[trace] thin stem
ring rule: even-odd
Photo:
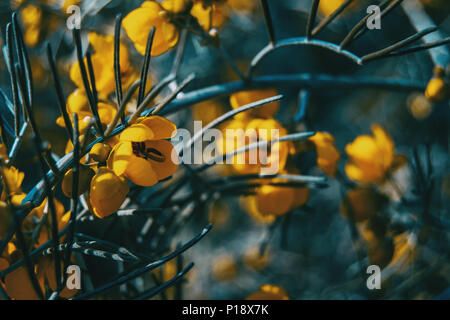
[[[317,14],[317,12],[320,0],[313,0],[309,14],[307,22],[306,31],[306,37],[308,40],[311,39],[312,33],[312,29],[313,29]]]
[[[416,41],[422,37],[437,30],[437,27],[431,27],[417,33],[386,48],[364,56],[361,59],[363,63],[366,62],[380,58],[381,58],[392,52],[405,47],[410,44]]]
[[[142,67],[140,81],[141,79],[141,83],[139,88],[138,99],[138,105],[141,103],[144,98],[146,90],[146,86],[151,58],[151,53],[154,36],[156,28],[153,26],[150,31],[148,36],[144,58],[144,61]]]
[[[404,1],[402,0],[397,0],[388,6],[384,8],[383,4],[379,5],[381,6],[379,7],[383,9],[381,13],[380,14],[380,18],[381,18],[388,14],[393,10]],[[366,24],[363,29],[358,32],[354,37],[352,40],[353,41],[357,40],[359,38],[366,33],[369,29],[367,28],[367,24]]]
[[[431,49],[436,47],[440,47],[444,45],[450,44],[450,37],[448,37],[436,42],[423,44],[407,48],[401,49],[397,51],[391,52],[388,54],[377,58],[377,59],[394,57],[397,56],[402,56],[408,54],[426,50]]]
[[[371,14],[368,14],[358,22],[347,35],[341,43],[340,45],[340,49],[342,50],[348,46],[353,40],[354,37],[359,31],[367,26],[367,21]],[[392,0],[385,0],[380,4],[380,8],[382,8],[389,4]]]
[[[85,64],[84,64],[82,52],[82,48],[80,32],[76,27],[73,31],[73,38],[76,49],[78,63],[84,87],[88,100],[91,111],[95,119],[97,127],[99,133],[103,136],[103,130],[102,125],[100,120],[96,103],[92,92],[91,91]]]
[[[116,114],[113,120],[106,130],[105,133],[105,137],[109,137],[115,128],[118,123],[119,119],[120,119],[124,116],[126,107],[128,103],[137,89],[140,85],[140,80],[138,80],[133,83],[125,94],[125,96],[123,100],[121,100],[121,105],[120,103],[118,111]]]
[[[273,24],[269,8],[268,1],[266,0],[261,0],[262,7],[263,9],[264,17],[270,41],[271,44],[275,44],[276,40],[275,39],[275,35],[274,31]]]
[[[62,285],[61,270],[60,255],[57,249],[59,245],[58,230],[58,223],[55,205],[53,193],[49,182],[46,173],[45,165],[45,161],[43,155],[43,148],[42,143],[35,135],[34,137],[36,150],[39,161],[44,182],[44,186],[47,199],[47,205],[50,213],[51,219],[51,228],[53,247],[55,251],[54,255],[55,273],[57,286],[59,289]]]
[[[314,28],[312,32],[312,36],[316,36],[320,32],[340,15],[354,0],[347,0],[339,6],[334,12],[323,20]]]
[[[23,38],[22,32],[17,21],[17,16],[16,12],[13,12],[12,17],[13,32],[15,40],[16,46],[17,55],[19,60],[20,69],[24,76],[26,80],[27,94],[28,103],[31,107],[33,104],[33,91],[32,74],[31,65],[27,51],[24,43]]]
[[[180,39],[177,46],[177,49],[174,61],[172,65],[172,69],[170,73],[173,77],[174,79],[178,74],[179,68],[181,64],[183,57],[186,45],[186,42],[188,33],[184,28],[181,32]]]
[[[117,106],[121,106],[122,96],[122,84],[121,79],[120,56],[120,37],[122,17],[122,14],[119,13],[116,17],[115,20],[114,44],[114,63],[115,85],[115,89],[117,101]],[[124,117],[122,122],[124,123]]]
[[[67,237],[67,249],[64,266],[64,270],[66,270],[70,263],[72,246],[74,242],[74,235],[76,231],[76,219],[78,212],[78,202],[79,196],[78,192],[79,182],[79,168],[80,150],[79,133],[78,116],[75,112],[73,115],[74,128],[73,135],[73,152],[72,175],[73,175],[72,186],[71,211],[69,225],[69,229]]]
[[[194,263],[190,263],[182,270],[173,277],[173,278],[166,282],[155,288],[150,289],[146,291],[139,296],[134,299],[140,300],[144,300],[149,299],[156,295],[160,292],[174,285],[182,279],[186,273],[190,271],[194,265]]]
[[[243,112],[262,106],[266,104],[275,102],[280,100],[284,97],[281,95],[268,98],[257,101],[232,110],[226,113],[215,119],[209,123],[198,132],[188,141],[183,149],[187,149],[191,147],[195,142],[202,138],[204,133],[210,129],[217,126],[222,123],[236,115]]]
[[[15,63],[14,61],[13,42],[13,32],[11,23],[8,23],[6,27],[6,39],[8,58],[8,67],[10,75],[10,79],[14,106],[14,119],[15,137],[17,138],[20,133],[20,121],[21,107],[19,99],[17,83],[16,75],[14,67]]]
[[[91,56],[91,54],[88,50],[86,53],[86,59],[88,71],[89,79],[91,85],[91,89],[92,95],[94,99],[95,104],[98,105],[98,94],[96,86],[95,76],[93,66]]]
[[[73,136],[72,122],[71,124],[70,118],[67,112],[66,107],[64,96],[61,84],[54,60],[52,50],[50,43],[47,43],[47,56],[54,83],[56,91],[57,99],[59,108],[64,121],[65,126],[70,140]]]
[[[181,91],[190,83],[196,78],[196,74],[190,74],[170,95],[165,98],[162,102],[155,106],[154,110],[150,113],[153,115],[158,113],[165,107],[173,100],[174,100]]]
[[[176,257],[194,245],[207,234],[210,229],[211,229],[212,225],[210,224],[202,230],[202,232],[196,236],[184,245],[178,249],[174,251],[168,255],[156,261],[151,263],[140,269],[134,271],[122,276],[117,279],[102,286],[92,291],[79,296],[73,299],[75,300],[88,299],[97,295],[100,293],[127,282],[136,278],[162,265]]]

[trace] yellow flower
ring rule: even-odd
[[[376,215],[382,208],[386,203],[387,199],[381,194],[371,187],[362,187],[354,189],[348,191],[340,206],[341,212],[345,217],[353,216],[356,222],[361,222],[370,218]]]
[[[141,7],[130,12],[123,20],[123,26],[128,36],[133,42],[137,51],[144,56],[149,32],[153,26],[156,28],[153,41],[151,53],[152,56],[157,56],[164,53],[177,44],[179,37],[179,32],[176,26],[170,22],[169,12],[156,1],[146,1],[142,3]]]
[[[93,69],[95,77],[95,82],[96,88],[100,95],[107,95],[113,92],[115,88],[114,57],[114,36],[104,36],[91,31],[89,34],[89,43],[94,52],[91,56]],[[127,47],[121,43],[120,46],[120,64],[122,76],[124,81],[134,74],[134,71],[129,61],[129,55]],[[70,69],[70,78],[78,88],[84,88],[84,87],[78,62],[75,62]],[[86,58],[82,61],[87,65]]]
[[[421,120],[425,119],[430,116],[433,110],[433,106],[431,102],[422,94],[412,94],[408,97],[407,104],[408,108],[411,113],[416,119]]]
[[[289,300],[289,297],[285,289],[279,286],[270,284],[266,284],[261,286],[260,285],[259,291],[256,292],[247,297],[246,300]]]
[[[12,166],[8,168],[6,167],[2,167],[2,175],[4,180],[3,183],[7,182],[6,183],[7,188],[6,188],[8,191],[10,196],[21,193],[21,185],[23,181],[24,177],[24,173],[19,171],[18,169]],[[3,192],[2,198],[4,198],[5,193],[5,189]]]
[[[442,77],[438,77],[434,76],[429,82],[426,88],[425,95],[428,100],[432,102],[441,102],[449,98],[450,91],[449,86]]]
[[[317,155],[317,163],[318,167],[322,169],[328,176],[334,177],[336,170],[338,161],[340,157],[340,153],[339,152],[334,145],[335,139],[332,135],[326,132],[316,132],[316,134],[308,139],[313,142],[315,146]]]
[[[228,9],[225,2],[219,2],[211,3],[210,5],[206,5],[200,2],[196,2],[193,6],[191,10],[191,15],[196,18],[200,26],[206,31],[208,31],[212,28],[219,28],[227,21],[228,17]],[[212,18],[211,15],[211,9],[212,11]]]
[[[273,89],[263,89],[259,90],[253,90],[236,92],[230,96],[230,103],[232,108],[235,109],[256,101],[272,97],[278,95],[277,90]],[[278,111],[279,107],[279,102],[277,101],[262,106],[257,108],[246,111],[235,116],[236,119],[249,117],[262,118],[271,118]]]
[[[170,142],[162,139],[171,139],[176,133],[176,125],[169,120],[158,116],[140,117],[136,123],[125,129],[121,134],[118,142],[112,150],[108,159],[108,168],[112,169],[117,176],[123,175],[128,179],[134,183],[141,186],[151,186],[164,179],[174,174],[178,167],[174,148]]]
[[[287,131],[280,123],[273,119],[235,119],[226,123],[222,128],[225,139],[222,138],[217,140],[217,149],[222,154],[226,154],[235,151],[248,145],[254,144],[263,141],[269,141],[286,135]],[[287,142],[277,142],[268,146],[264,146],[233,156],[232,166],[239,174],[259,173],[265,170],[276,171],[271,173],[275,173],[282,170],[285,166],[291,143]],[[264,156],[264,150],[267,150],[267,157]]]
[[[85,130],[89,124],[91,118],[93,117],[85,91],[81,89],[77,89],[69,95],[66,105],[67,112],[73,125],[73,113],[76,113],[78,115],[79,123],[79,128],[80,134],[84,134]],[[113,106],[109,104],[103,102],[99,102],[97,106],[98,110],[99,117],[102,123],[107,125],[112,122],[118,110]],[[60,127],[65,127],[65,123],[62,116],[57,118],[56,122]]]
[[[350,179],[360,182],[367,183],[378,182],[384,179],[386,175],[393,165],[395,158],[395,146],[393,141],[389,135],[385,132],[381,126],[377,125],[373,125],[371,129],[374,136],[366,135],[359,136],[351,143],[347,144],[345,149],[350,159],[350,162],[346,164],[345,169],[346,173]]]
[[[194,105],[191,110],[192,110],[192,116],[195,121],[202,121],[203,126],[209,123],[225,113],[225,108],[219,101],[215,100],[208,100],[210,101],[205,101]]]
[[[119,209],[126,197],[129,191],[128,183],[122,178],[116,175],[113,171],[103,167],[101,167],[93,178],[90,187],[90,202],[94,214],[99,218],[103,218],[112,214]]]
[[[40,7],[32,5],[26,5],[21,11],[21,20],[25,26],[31,26],[38,25],[41,23],[42,15],[42,11]]]
[[[28,47],[35,47],[38,43],[41,35],[42,19],[42,9],[38,6],[32,5],[24,6],[20,13],[21,19],[25,27],[24,37],[24,41]]]
[[[112,148],[109,144],[105,143],[96,143],[91,149],[89,153],[90,158],[98,162],[103,162],[107,161],[109,155],[112,149]]]
[[[218,281],[229,281],[236,277],[237,271],[237,267],[236,262],[234,258],[231,254],[222,254],[214,259],[212,266],[212,274],[214,278]]]
[[[172,13],[176,14],[180,13],[184,11],[188,8],[191,3],[191,0],[166,0],[161,3],[162,7],[166,10]]]
[[[79,165],[78,191],[78,195],[82,194],[89,190],[90,183],[95,173],[90,167],[83,165]],[[65,173],[62,183],[61,187],[63,192],[66,197],[71,198],[72,196],[73,172],[72,168]]]
[[[255,195],[245,197],[243,206],[251,216],[260,222],[267,223],[273,222],[277,217],[285,214],[292,209],[297,208],[305,204],[309,197],[309,188],[296,188],[280,186],[275,186],[267,184],[258,188]],[[273,182],[281,182],[283,179],[272,179]]]
[[[243,257],[243,261],[246,266],[251,269],[258,271],[263,269],[269,264],[270,260],[270,256],[269,251],[268,249],[264,250],[264,251],[263,255],[262,253],[261,255],[260,246],[252,246],[246,250]]]

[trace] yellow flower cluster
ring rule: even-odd
[[[180,29],[187,28],[195,33],[200,34],[204,31],[208,31],[213,28],[219,28],[225,23],[228,18],[228,12],[229,8],[226,1],[220,0],[207,1],[191,0],[166,0],[161,3],[154,1],[144,1],[141,6],[128,14],[123,20],[123,26],[128,36],[133,42],[137,51],[143,55],[145,52],[148,35],[152,27],[156,28],[153,41],[151,56],[159,56],[175,46],[178,42]],[[195,20],[198,26],[192,25],[191,19]]]
[[[5,238],[13,226],[12,211],[10,205],[19,206],[27,194],[22,192],[21,185],[24,178],[24,173],[11,166],[10,168],[2,167],[2,176],[3,190],[0,202],[0,238]],[[39,247],[51,239],[51,216],[49,213],[48,202],[46,198],[40,206],[32,210],[23,223],[22,228],[25,235],[26,242],[32,247]],[[25,267],[21,266],[5,276],[3,280],[0,280],[0,284],[10,298],[15,299],[24,300],[39,299],[32,285]],[[34,270],[40,286],[44,292],[45,286],[47,283],[52,290],[56,290],[54,263],[51,257],[42,257],[38,261]],[[0,272],[6,269],[22,258],[22,252],[17,248],[15,236],[13,237],[0,257]],[[54,204],[57,218],[58,230],[62,230],[68,223],[70,216],[70,211],[66,213],[63,205],[58,201],[54,199]],[[71,290],[65,289],[61,292],[60,297],[69,298],[76,294],[77,290]],[[41,227],[38,233],[35,235],[36,228],[43,218],[46,222]],[[6,203],[9,198],[10,204]]]

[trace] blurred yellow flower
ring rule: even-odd
[[[384,179],[394,163],[395,157],[395,146],[393,141],[389,135],[385,132],[381,126],[377,125],[373,125],[371,128],[373,136],[367,135],[360,135],[351,143],[347,144],[345,150],[351,160],[346,164],[345,169],[347,176],[351,179],[359,182],[368,183],[379,182]]]
[[[25,27],[24,37],[24,41],[26,45],[32,47],[36,46],[39,41],[40,36],[41,32],[42,14],[42,10],[40,7],[33,5],[27,5],[20,11],[21,20]]]
[[[171,139],[176,133],[176,125],[169,120],[158,116],[140,117],[136,123],[125,129],[120,135],[120,141],[115,145],[108,158],[108,167],[118,176],[124,175],[128,179],[134,183],[141,186],[151,186],[155,184],[159,181],[173,175],[178,168],[178,164],[174,162],[176,156],[171,142],[163,139]]]
[[[237,273],[237,267],[236,262],[234,258],[231,254],[222,254],[214,259],[212,266],[212,274],[215,279],[222,282],[229,281],[236,277]]]
[[[162,7],[169,12],[176,14],[180,13],[188,9],[192,1],[190,0],[166,0],[161,3]]]
[[[273,119],[234,119],[224,124],[222,128],[224,138],[220,138],[216,143],[218,152],[222,154],[230,153],[246,146],[265,141],[271,141],[286,135],[287,131],[279,122]],[[292,144],[289,142],[277,142],[267,146],[263,146],[257,149],[250,150],[244,153],[237,154],[233,156],[232,166],[239,174],[259,173],[265,170],[270,171],[277,171],[269,173],[275,173],[284,169],[289,151]],[[268,154],[263,154],[266,149]]]
[[[345,197],[341,203],[340,210],[343,215],[347,217],[353,217],[356,222],[361,222],[370,218],[376,215],[380,211],[387,201],[386,197],[381,194],[371,187],[361,187],[350,190],[346,193]]]
[[[425,95],[428,100],[432,102],[441,102],[449,98],[450,96],[450,89],[448,83],[447,84],[443,77],[438,77],[434,76],[429,82],[426,88]]]
[[[313,136],[308,139],[313,142],[315,146],[317,155],[317,163],[318,167],[322,169],[329,177],[334,177],[336,172],[338,162],[340,158],[340,154],[334,145],[335,139],[332,135],[326,132],[315,132],[317,133]]]
[[[200,26],[206,31],[208,31],[212,28],[220,28],[227,21],[228,17],[228,8],[225,1],[217,1],[207,5],[201,2],[195,2],[191,10],[191,15],[196,18]]]
[[[124,201],[129,191],[128,183],[122,178],[116,175],[113,171],[101,166],[91,181],[89,197],[93,212],[98,218],[103,218],[112,214],[118,210]]]
[[[305,187],[303,188],[270,185],[269,183],[257,188],[256,193],[257,194],[244,197],[243,200],[242,205],[251,216],[256,220],[263,223],[272,223],[277,217],[285,214],[291,210],[302,206],[306,203],[309,197],[309,189]],[[287,182],[283,179],[276,178],[265,181],[268,183],[271,182],[276,183]]]
[[[195,121],[202,121],[202,125],[204,126],[225,113],[226,112],[225,108],[219,101],[215,100],[210,100],[202,102],[195,104],[192,108],[192,116]]]
[[[130,12],[123,20],[123,26],[128,36],[133,42],[137,51],[144,56],[148,37],[150,31],[153,26],[156,28],[154,36],[151,54],[153,56],[161,55],[177,44],[179,37],[179,32],[176,26],[170,21],[170,12],[159,3],[155,1],[144,1],[140,7]],[[176,10],[180,9],[177,5],[172,7]]]
[[[83,135],[90,122],[90,118],[94,118],[93,117],[85,91],[81,89],[77,89],[70,94],[67,100],[66,106],[67,112],[73,125],[73,113],[76,113],[78,115],[79,123],[79,133]],[[97,105],[99,117],[101,122],[106,125],[110,124],[113,120],[118,110],[113,106],[107,103],[99,102]],[[65,128],[65,123],[63,117],[61,116],[57,118],[56,123],[60,126]]]
[[[91,56],[93,69],[95,77],[95,84],[99,95],[107,95],[113,92],[115,88],[114,57],[114,37],[109,35],[105,36],[98,34],[95,32],[89,32],[89,43],[93,50],[93,54]],[[129,55],[127,47],[121,43],[120,46],[120,67],[123,81],[127,82],[129,78],[134,75],[134,71],[129,61]],[[78,88],[84,88],[84,87],[78,62],[75,62],[70,69],[70,78]],[[87,65],[86,58],[82,61]]]
[[[263,269],[269,264],[270,260],[270,254],[268,249],[265,249],[263,254],[261,254],[260,246],[256,245],[256,246],[249,247],[245,252],[243,257],[243,261],[246,266],[251,269],[258,271]]]
[[[246,300],[289,300],[289,297],[285,289],[280,286],[275,285],[271,284],[267,284],[260,286],[259,291],[253,293],[246,298]]]
[[[24,173],[19,171],[18,169],[13,166],[9,167],[2,167],[2,170],[3,184],[6,184],[6,190],[4,189],[2,193],[2,199],[5,199],[6,193],[7,189],[9,193],[8,196],[13,196],[13,195],[22,193],[21,188],[22,183],[24,178]]]
[[[237,109],[238,108],[256,101],[272,97],[278,95],[277,90],[273,89],[261,89],[259,90],[252,90],[236,92],[230,96],[230,104],[233,109]],[[246,111],[235,116],[236,119],[251,117],[258,118],[271,118],[278,111],[280,102],[276,101],[262,106],[257,108]]]

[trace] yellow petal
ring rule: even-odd
[[[118,176],[114,174],[112,170],[102,167],[98,171],[92,180],[89,195],[90,202],[94,212],[94,214],[101,218],[108,216],[118,210],[125,199],[129,189],[128,183]]]
[[[124,174],[133,154],[132,145],[130,142],[119,142],[113,149],[110,154],[108,158],[108,162],[107,164],[109,169],[113,170],[115,174],[119,176]]]
[[[269,185],[265,185],[259,188],[257,196],[258,202],[258,207],[262,214],[283,215],[291,209],[294,199],[294,194],[292,188],[279,187]]]
[[[133,42],[138,52],[143,55],[145,54],[146,45],[149,32],[153,26],[156,27],[153,42],[151,54],[153,56],[157,56],[165,52],[176,44],[178,40],[178,30],[172,25],[166,22],[164,18],[159,13],[165,11],[158,2],[152,1],[146,1],[142,3],[141,7],[130,12],[123,20],[123,26],[128,36]]]
[[[377,125],[373,125],[371,129],[374,135],[375,141],[380,151],[378,154],[378,159],[381,159],[384,167],[386,170],[390,168],[394,159],[395,146],[393,141],[390,137],[384,130],[381,126]]]
[[[140,118],[139,124],[143,124],[149,128],[150,128],[154,135],[146,140],[152,140],[169,139],[175,136],[177,131],[176,125],[171,121],[165,118],[158,116],[150,116],[148,117]]]
[[[253,90],[237,92],[230,96],[230,103],[232,108],[235,109],[256,101],[272,97],[278,95],[277,90],[273,89],[264,89],[260,90]],[[269,118],[273,116],[279,109],[279,102],[273,102],[245,112],[238,115],[237,117],[242,116],[248,116],[265,118]]]
[[[141,123],[136,123],[125,129],[120,135],[120,141],[124,141],[143,142],[152,139],[154,136],[154,131],[147,126]]]
[[[165,160],[162,162],[155,161],[149,158],[149,160],[153,169],[157,176],[158,180],[164,179],[174,174],[178,167],[178,158],[175,150],[173,146],[169,141],[163,140],[156,140],[154,141],[147,141],[145,145],[147,149],[148,148],[152,148],[160,152],[164,156]],[[172,156],[173,158],[176,162],[172,161]]]
[[[156,173],[153,168],[151,163],[149,161],[139,157],[133,156],[132,157],[128,165],[124,176],[137,185],[144,186],[148,187],[153,185],[158,182],[158,178]]]

